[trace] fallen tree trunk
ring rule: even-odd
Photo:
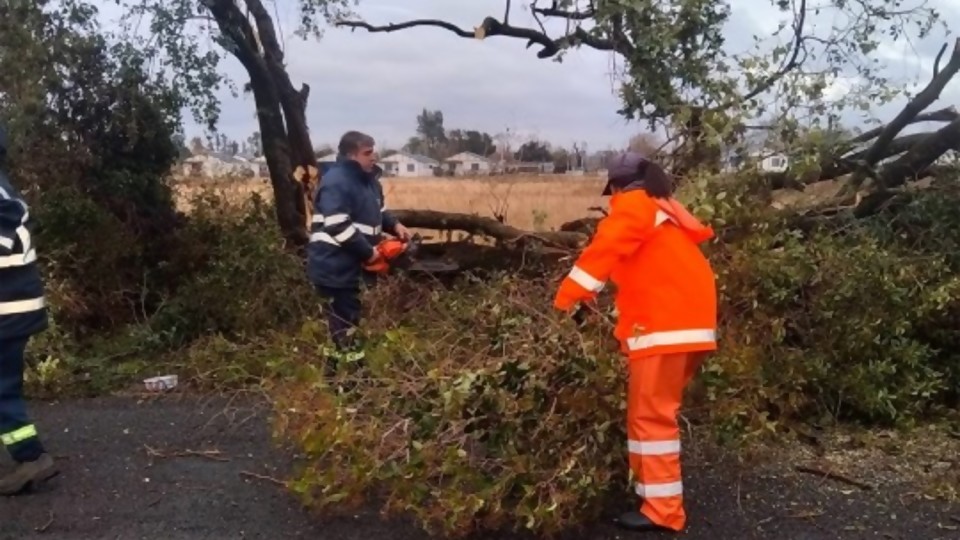
[[[458,230],[474,235],[480,235],[492,238],[502,243],[515,244],[519,247],[528,247],[538,243],[550,247],[573,250],[583,247],[589,238],[583,233],[563,231],[534,232],[518,229],[500,222],[494,219],[477,215],[427,210],[415,210],[403,209],[391,211],[394,216],[407,227],[440,230]]]

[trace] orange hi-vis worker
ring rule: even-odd
[[[558,310],[569,311],[578,303],[593,300],[609,280],[617,286],[616,305],[618,316],[615,332],[629,363],[628,381],[627,426],[629,463],[636,480],[636,492],[641,499],[638,511],[626,512],[617,521],[622,527],[636,531],[681,530],[686,526],[680,458],[680,433],[677,417],[684,390],[708,355],[716,349],[717,297],[714,272],[698,245],[714,236],[711,228],[702,224],[674,198],[672,182],[659,166],[634,151],[615,156],[608,165],[608,183],[602,195],[612,195],[609,215],[600,221],[595,234],[559,287],[554,304]]]

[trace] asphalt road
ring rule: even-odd
[[[280,479],[292,464],[291,454],[274,449],[265,415],[249,401],[240,406],[224,400],[174,396],[142,402],[128,396],[56,403],[33,403],[31,409],[53,454],[57,457],[63,473],[43,492],[0,500],[0,539],[179,539],[300,538],[350,540],[408,540],[428,537],[409,523],[381,520],[375,511],[334,519],[309,515],[290,494],[267,480],[246,476],[246,472]],[[943,503],[903,497],[906,487],[888,486],[869,492],[809,475],[750,472],[735,464],[686,462],[685,479],[690,526],[682,538],[718,540],[776,539],[780,540],[875,539],[960,539],[960,509]],[[604,520],[567,537],[588,540],[631,538]],[[188,451],[217,451],[206,455],[174,455]],[[485,538],[514,538],[508,535],[491,535]]]

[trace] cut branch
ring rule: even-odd
[[[573,33],[556,39],[550,38],[545,32],[531,28],[516,27],[488,16],[473,32],[469,32],[449,22],[433,19],[421,19],[378,26],[362,21],[336,21],[335,27],[361,28],[372,33],[389,33],[422,26],[435,27],[445,29],[463,38],[474,39],[484,39],[488,37],[500,36],[527,40],[527,48],[537,44],[542,48],[537,54],[538,58],[544,59],[556,56],[562,49],[582,44],[598,50],[616,51],[626,55],[630,52],[612,41],[593,36],[581,28],[575,29]]]

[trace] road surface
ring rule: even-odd
[[[276,539],[299,538],[339,540],[409,540],[427,537],[410,523],[380,520],[375,511],[333,519],[308,514],[289,493],[268,481],[243,475],[247,472],[281,479],[292,463],[291,455],[274,449],[265,412],[249,401],[240,406],[221,398],[201,398],[182,395],[146,400],[127,396],[54,403],[31,403],[31,410],[63,472],[47,490],[22,497],[0,499],[0,540],[73,539]],[[869,492],[811,475],[758,473],[736,466],[692,462],[685,469],[690,526],[681,538],[719,540],[776,539],[780,540],[875,539],[960,539],[960,509],[946,503],[903,498],[905,487],[889,486]],[[587,540],[630,538],[605,520],[567,537]],[[207,456],[181,455],[187,451],[218,451]],[[515,538],[508,535],[491,535],[485,538]],[[651,539],[662,535],[639,535]]]

